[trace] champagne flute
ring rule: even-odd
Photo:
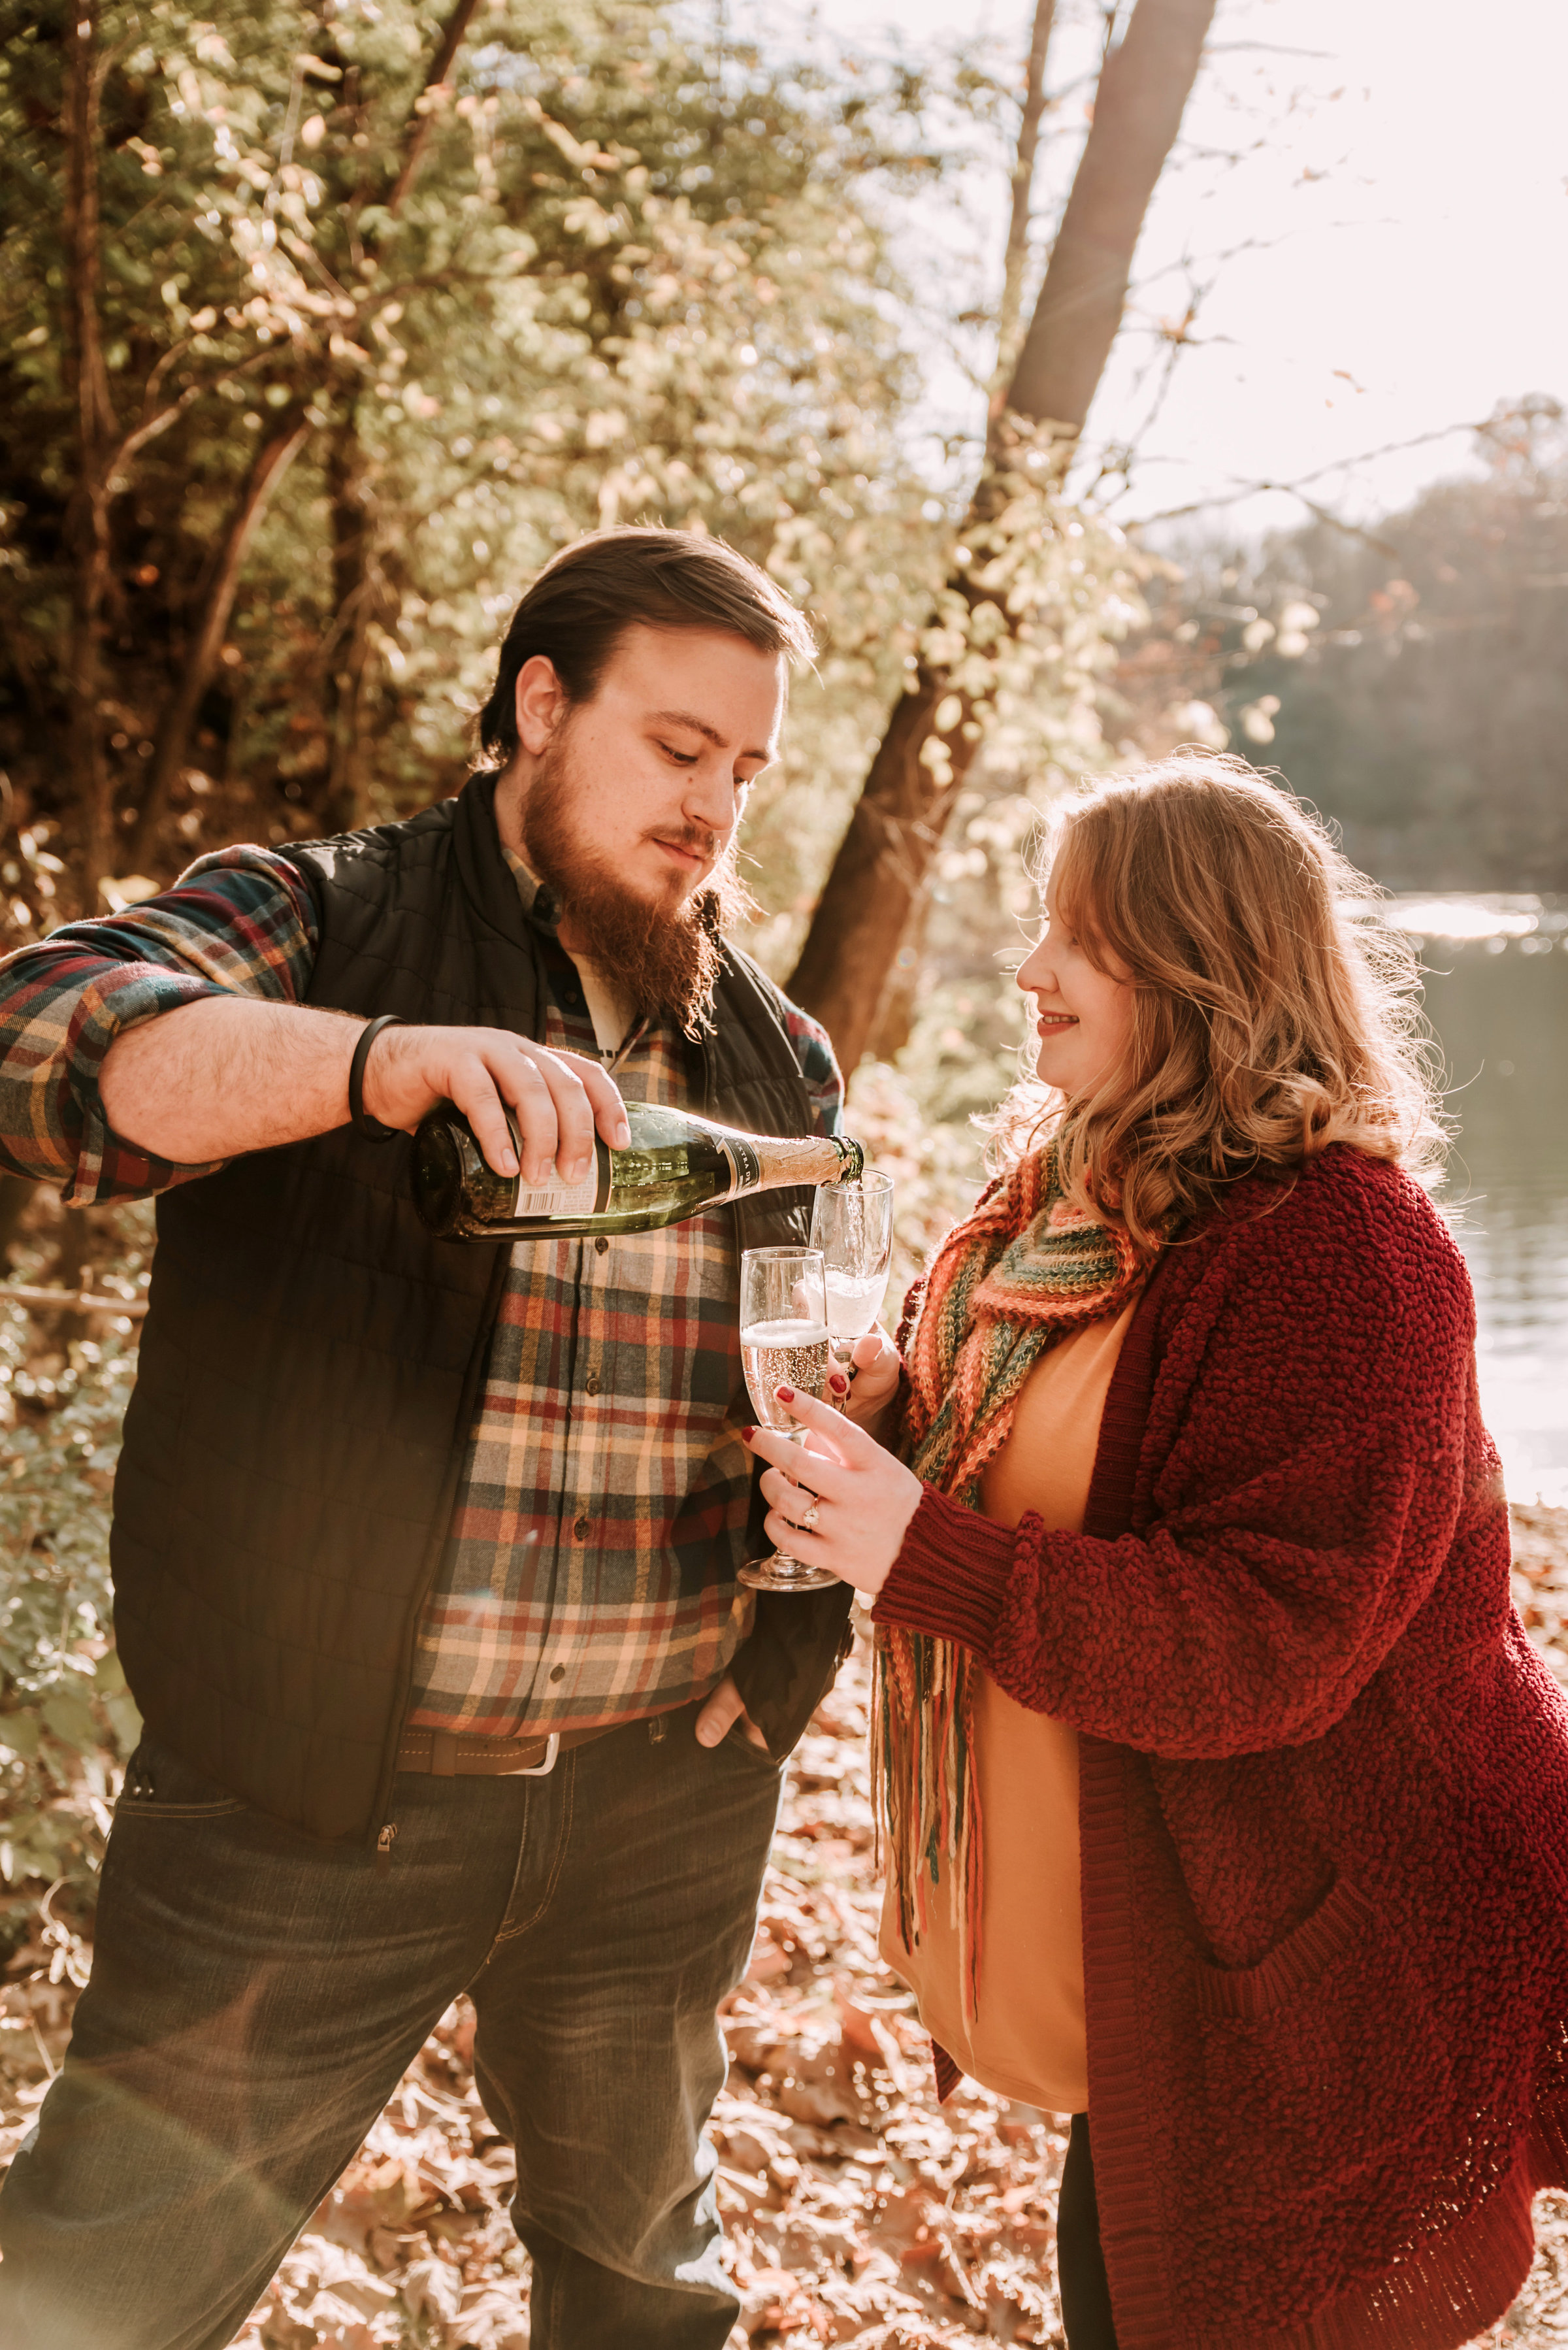
[[[893,1241],[893,1183],[887,1175],[867,1171],[857,1184],[823,1186],[817,1190],[811,1231],[812,1244],[821,1250],[825,1260],[827,1318],[834,1359],[842,1365],[852,1363],[854,1342],[875,1327],[888,1279]]]
[[[806,1434],[774,1393],[780,1384],[820,1399],[827,1377],[830,1353],[824,1260],[820,1249],[773,1247],[744,1252],[742,1261],[740,1324],[742,1361],[750,1397],[760,1423],[804,1446]],[[741,1565],[737,1578],[749,1587],[762,1591],[797,1592],[827,1587],[839,1580],[830,1571],[810,1566],[781,1552]]]

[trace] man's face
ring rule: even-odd
[[[750,783],[774,755],[786,692],[786,663],[724,630],[661,629],[639,623],[628,628],[608,661],[592,700],[576,708],[566,702],[551,663],[538,657],[524,664],[517,683],[518,754],[496,787],[495,813],[502,837],[556,894],[561,943],[616,974],[640,1009],[672,1011],[691,1035],[706,1025],[722,965],[716,933],[744,905],[731,849]]]
[[[528,664],[519,680],[518,733],[552,803],[552,826],[572,842],[582,860],[615,876],[621,888],[656,910],[672,914],[710,879],[735,833],[752,780],[775,757],[786,692],[786,662],[728,632],[635,625],[628,629],[607,662],[594,697],[577,708],[550,711]],[[526,847],[531,786],[525,785],[521,825]]]

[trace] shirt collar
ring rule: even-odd
[[[526,918],[559,946],[558,931],[560,906],[551,888],[534,874],[523,858],[503,842],[501,849],[514,879]],[[630,1013],[619,1047],[607,1056],[607,1066],[618,1067],[635,1045],[639,1043],[654,1024],[646,1014]],[[583,959],[571,957],[576,964],[580,981]]]
[[[553,890],[535,875],[521,857],[503,841],[502,852],[514,881],[524,913],[538,928],[555,937],[558,928],[560,909]]]

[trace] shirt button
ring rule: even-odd
[[[607,1238],[601,1235],[596,1239],[595,1245],[596,1253],[601,1255],[607,1252],[609,1244]]]
[[[549,1679],[552,1683],[559,1683],[566,1677],[566,1667],[558,1665],[550,1671]]]
[[[579,1518],[575,1523],[573,1531],[576,1537],[580,1540],[586,1539],[590,1528],[590,1519],[586,1515]]]
[[[591,1396],[597,1396],[600,1391],[600,1379],[597,1372],[592,1372],[587,1375],[585,1384],[587,1393]]]

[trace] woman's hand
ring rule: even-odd
[[[852,1375],[836,1367],[829,1376],[830,1394],[845,1416],[880,1439],[889,1431],[880,1425],[898,1392],[903,1361],[894,1343],[878,1328],[855,1341],[851,1356]]]
[[[881,1590],[925,1489],[920,1480],[867,1434],[829,1406],[780,1386],[774,1394],[809,1434],[804,1450],[785,1435],[757,1427],[745,1435],[750,1451],[772,1464],[760,1482],[769,1507],[765,1532],[778,1548],[811,1565],[821,1565],[869,1596]],[[803,1522],[815,1512],[815,1523],[808,1528]]]

